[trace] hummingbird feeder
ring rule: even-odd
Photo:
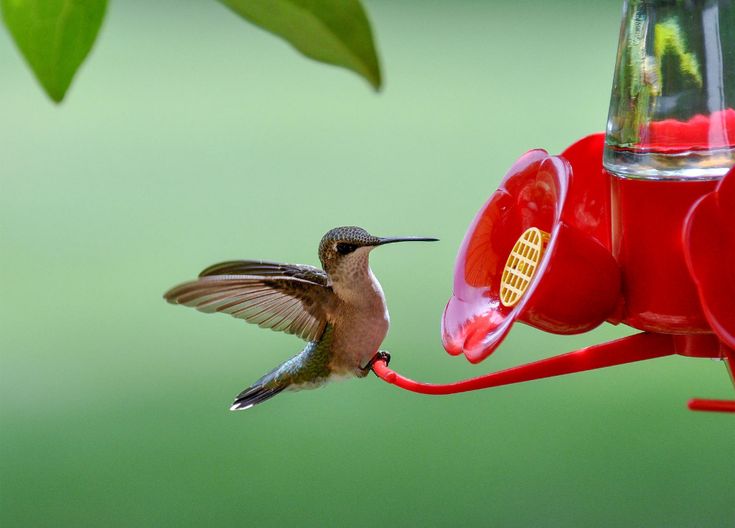
[[[556,157],[535,149],[518,158],[469,226],[456,260],[453,290],[442,319],[442,339],[446,351],[477,363],[488,357],[502,342],[516,321],[556,335],[587,332],[604,322],[627,325],[641,332],[624,338],[452,384],[437,385],[414,382],[394,372],[379,358],[372,367],[379,377],[404,389],[429,394],[447,394],[533,380],[671,355],[721,359],[735,376],[735,109],[735,4],[730,0],[693,0],[687,3],[664,0],[630,0],[625,2],[606,134],[593,134],[578,141]],[[693,410],[735,412],[735,400],[692,399],[688,407]]]

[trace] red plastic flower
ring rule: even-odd
[[[687,265],[696,285],[702,307],[709,323],[716,334],[729,347],[735,349],[735,167],[726,174],[714,191],[706,195],[693,206],[686,220],[684,228],[684,248]]]
[[[620,271],[609,251],[610,239],[609,187],[602,166],[603,134],[596,134],[580,140],[559,156],[549,156],[544,150],[533,150],[522,156],[511,168],[496,191],[485,204],[469,227],[456,261],[453,294],[444,312],[442,333],[445,349],[452,354],[464,353],[471,362],[479,362],[490,354],[501,342],[516,319],[552,333],[567,334],[588,331],[612,316],[620,298]],[[510,306],[501,299],[501,285],[506,262],[519,239],[531,227],[549,235],[545,248],[519,300]]]

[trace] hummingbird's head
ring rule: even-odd
[[[375,237],[362,228],[354,226],[344,226],[332,229],[323,236],[319,248],[319,256],[323,269],[332,276],[339,270],[350,271],[357,271],[361,269],[366,269],[369,253],[373,248],[390,243],[406,241],[438,241],[434,238],[412,237]]]

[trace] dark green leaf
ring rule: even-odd
[[[57,103],[62,100],[77,70],[88,54],[93,45],[104,16],[107,0],[0,0],[3,18],[18,47],[48,95]]]
[[[283,38],[305,55],[319,61],[347,68],[363,76],[377,90],[381,84],[381,75],[369,21],[359,0],[219,0],[247,20]]]

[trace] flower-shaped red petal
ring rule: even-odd
[[[720,339],[731,348],[735,348],[735,168],[729,171],[714,191],[706,195],[693,206],[686,220],[684,228],[684,248],[687,265],[697,288],[701,305],[709,323]]]
[[[470,362],[479,362],[490,354],[502,341],[515,321],[519,320],[546,331],[563,334],[583,332],[595,327],[608,317],[619,298],[619,270],[609,251],[609,188],[602,167],[602,133],[582,139],[564,152],[564,157],[550,156],[543,150],[530,151],[515,163],[470,225],[456,260],[453,295],[447,304],[442,322],[442,337],[445,348],[451,354],[464,353]],[[536,228],[550,235],[543,255],[527,288],[515,306],[504,306],[500,299],[501,279],[506,262],[516,242],[530,228]],[[573,177],[573,169],[580,172]]]
[[[534,193],[520,193],[523,182],[535,179],[541,165],[549,157],[544,150],[532,150],[522,156],[510,169],[497,189],[476,216],[469,228],[459,251],[455,266],[453,295],[447,304],[442,321],[442,336],[445,349],[451,354],[456,355],[463,352],[471,362],[481,361],[500,344],[525,303],[523,299],[513,308],[505,307],[499,300],[500,272],[520,232],[530,227],[538,227],[529,223],[528,212],[537,209],[537,205],[529,195]],[[549,230],[558,213],[552,202],[547,223],[542,229]],[[565,176],[559,174],[559,181],[566,181]]]

